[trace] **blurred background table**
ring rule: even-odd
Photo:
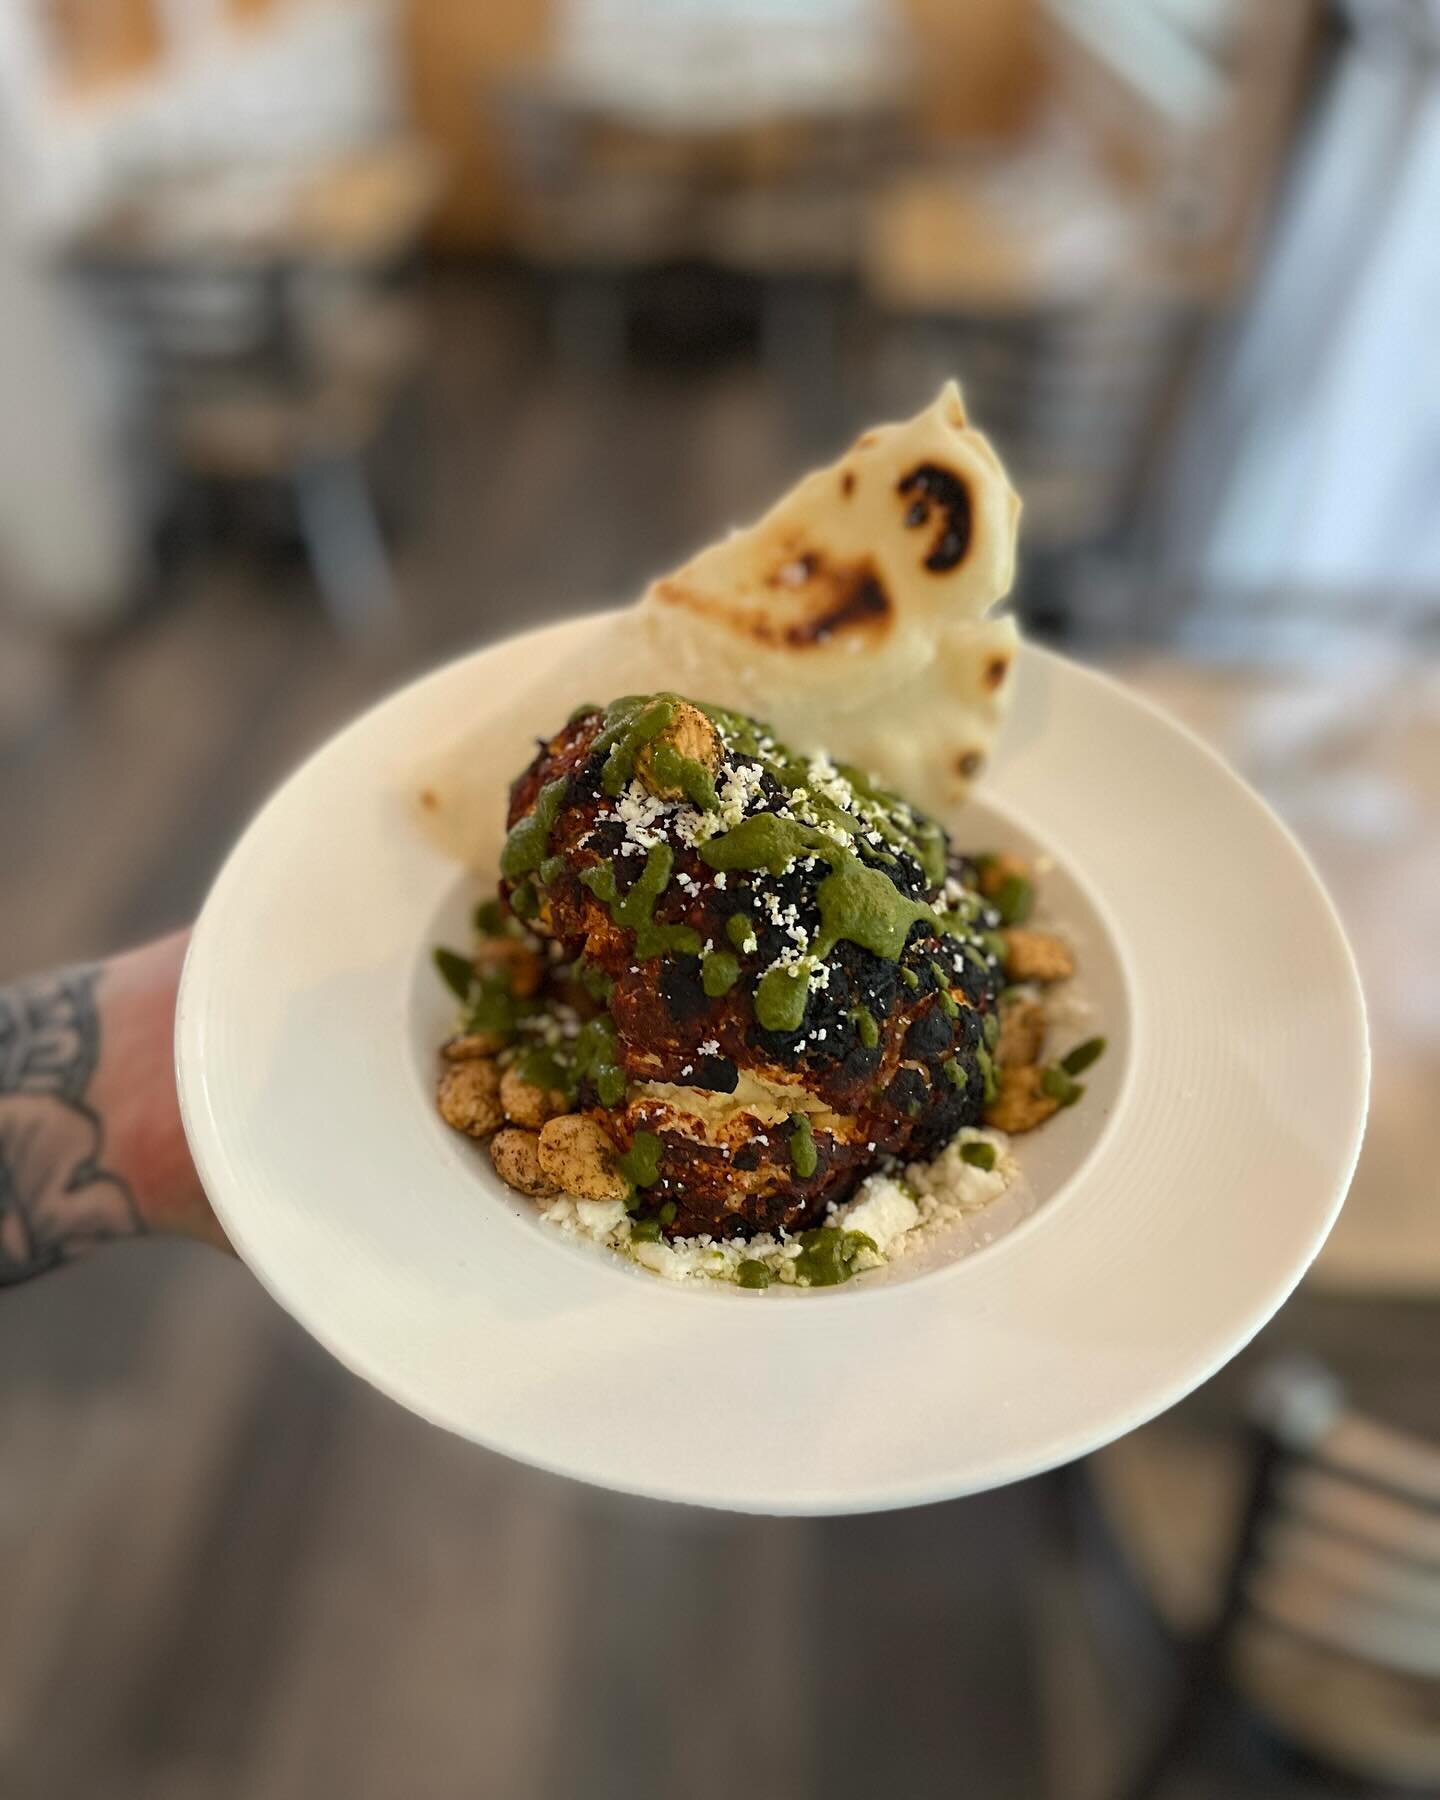
[[[1373,1058],[1372,1102],[1367,1137],[1349,1199],[1309,1281],[1327,1291],[1440,1297],[1440,1115],[1426,1097],[1440,1094],[1440,963],[1435,930],[1436,895],[1440,893],[1440,661],[1368,634],[1319,667],[1291,670],[1199,666],[1176,658],[1125,658],[1112,664],[1117,674],[1198,731],[1261,790],[1301,838],[1338,906],[1354,948],[1367,995]]]

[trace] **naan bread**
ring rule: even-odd
[[[788,741],[867,767],[922,807],[943,812],[962,799],[989,752],[1008,700],[1017,636],[1013,620],[984,616],[1011,588],[1020,503],[988,441],[968,426],[959,389],[952,381],[926,410],[907,422],[866,431],[836,464],[808,475],[753,526],[736,531],[648,589],[639,614],[674,688],[697,695],[723,697],[765,719]]]

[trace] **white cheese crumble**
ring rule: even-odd
[[[845,1228],[870,1236],[881,1256],[887,1256],[894,1245],[920,1222],[919,1207],[909,1191],[888,1175],[869,1177],[862,1187],[860,1197],[843,1208]]]
[[[731,829],[742,821],[761,794],[763,771],[757,763],[737,761],[729,765],[717,789],[718,807],[704,813],[696,813],[692,832],[687,841],[698,844]]]
[[[861,1249],[857,1266],[873,1269],[920,1252],[939,1235],[994,1203],[1019,1178],[1019,1169],[1003,1132],[965,1128],[933,1162],[908,1164],[902,1177],[896,1170],[869,1175],[850,1200],[829,1210],[825,1224],[867,1236],[876,1247],[873,1255]],[[699,1278],[735,1283],[743,1262],[761,1263],[776,1285],[797,1286],[794,1264],[803,1252],[799,1238],[784,1231],[743,1239],[716,1239],[707,1235],[667,1241],[633,1241],[631,1220],[621,1201],[587,1201],[561,1196],[539,1205],[544,1224],[615,1252],[665,1280],[682,1281]],[[962,1159],[962,1145],[985,1142],[996,1150],[995,1168],[987,1171]],[[767,1143],[765,1134],[756,1134],[756,1143]]]

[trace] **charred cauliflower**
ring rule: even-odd
[[[994,1098],[1001,924],[938,827],[849,768],[794,754],[752,719],[662,693],[579,709],[513,784],[501,869],[503,908],[481,921],[496,943],[448,978],[466,996],[470,1028],[507,1038],[506,1095],[545,1095],[545,1112],[568,1105],[574,1122],[504,1105],[513,1119],[540,1130],[539,1169],[568,1192],[558,1153],[583,1150],[598,1172],[592,1190],[627,1194],[632,1211],[671,1235],[741,1236],[814,1224],[886,1156],[907,1160],[933,1155]],[[527,992],[535,965],[546,969],[545,989]]]

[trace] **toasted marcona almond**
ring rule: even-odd
[[[581,1198],[599,1200],[626,1199],[631,1185],[615,1166],[615,1148],[601,1126],[590,1117],[580,1114],[569,1114],[548,1121],[541,1130],[537,1149],[541,1171],[563,1191]]]
[[[1020,856],[1008,851],[999,853],[986,861],[977,873],[977,880],[980,891],[986,898],[994,899],[1008,878],[1015,877],[1028,881],[1033,879],[1029,864]]]
[[[1040,1001],[1023,997],[1001,1001],[998,1011],[999,1034],[994,1053],[994,1061],[1000,1068],[1038,1063],[1043,1047],[1045,1031],[1045,1011]]]
[[[1010,926],[999,933],[1005,944],[1004,967],[1011,981],[1033,980],[1050,983],[1074,975],[1075,965],[1071,952],[1060,939],[1049,933],[1025,927]]]
[[[998,1091],[996,1099],[986,1106],[984,1116],[987,1126],[1013,1134],[1024,1132],[1037,1127],[1059,1110],[1060,1102],[1040,1088],[1042,1070],[1034,1064],[998,1070]]]
[[[530,1197],[540,1199],[554,1196],[559,1190],[542,1169],[539,1158],[539,1133],[522,1129],[506,1128],[498,1131],[490,1140],[490,1154],[497,1173],[508,1186]]]
[[[698,763],[712,776],[720,769],[724,753],[718,730],[709,718],[690,702],[681,700],[671,721],[653,741],[643,746],[636,759],[636,770],[647,788],[659,798],[678,799],[685,797],[678,786],[661,781],[654,771],[654,753],[658,745],[665,745],[685,759]]]
[[[493,1057],[504,1047],[506,1040],[502,1034],[491,1031],[472,1031],[458,1034],[445,1041],[441,1047],[441,1054],[447,1061],[456,1062]]]
[[[440,1113],[448,1124],[472,1137],[483,1138],[497,1131],[505,1121],[499,1096],[500,1076],[497,1064],[492,1059],[476,1058],[453,1063],[441,1074],[437,1094]]]
[[[571,1110],[565,1094],[561,1090],[547,1088],[522,1076],[516,1067],[503,1070],[499,1089],[500,1101],[506,1116],[513,1124],[537,1130],[548,1121]]]

